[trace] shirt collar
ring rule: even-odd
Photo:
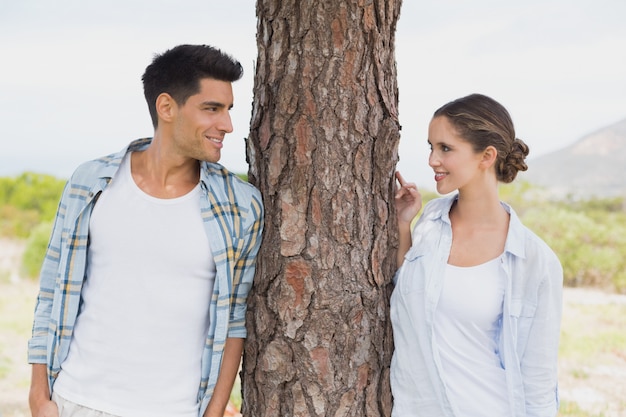
[[[521,258],[525,258],[525,246],[524,244],[525,228],[516,213],[510,205],[504,202],[501,202],[502,207],[509,213],[510,217],[509,224],[509,228],[505,244],[505,252],[509,252],[513,255]],[[458,193],[456,193],[451,195],[442,197],[441,209],[433,213],[433,219],[439,219],[447,224],[451,224],[449,216],[450,210],[453,204],[458,198]]]
[[[153,138],[141,138],[143,139],[138,139],[130,143],[127,147],[116,153],[107,156],[100,159],[104,166],[100,172],[100,178],[105,179],[110,179],[114,177],[121,164],[124,157],[130,152],[143,150],[147,148],[151,142]]]
[[[106,165],[101,175],[101,178],[112,178],[117,171],[124,157],[130,152],[141,151],[146,149],[152,141],[153,137],[149,137],[135,140],[119,152],[103,158]],[[202,161],[200,165],[201,169],[200,180],[203,185],[207,190],[211,175],[217,175],[225,178],[229,173],[221,164]]]
[[[525,243],[524,245],[525,228],[517,215],[511,206],[503,202],[500,203],[510,215],[509,228],[504,251],[521,258],[525,258]]]

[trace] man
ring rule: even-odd
[[[223,416],[237,372],[244,345],[246,298],[251,287],[264,219],[260,192],[218,164],[225,134],[233,131],[229,111],[233,105],[232,83],[242,77],[242,65],[210,46],[181,45],[156,56],[143,75],[144,91],[155,130],[153,139],[138,139],[121,152],[84,164],[75,171],[64,190],[43,267],[28,359],[33,365],[29,400],[32,416],[135,416],[168,417]]]

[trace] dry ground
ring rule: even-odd
[[[626,295],[610,294],[591,289],[566,289],[564,295],[564,313],[561,336],[559,367],[560,395],[562,400],[561,415],[575,416],[613,417],[626,416]]]
[[[564,295],[564,313],[560,360],[560,392],[562,403],[560,416],[626,417],[626,296],[611,294],[591,289],[566,289]],[[23,249],[23,243],[0,239],[0,417],[24,417],[29,415],[27,411],[27,398],[30,368],[26,363],[26,346],[29,335],[37,286],[32,281],[18,279],[15,259],[19,259]]]

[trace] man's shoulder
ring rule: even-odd
[[[252,199],[261,200],[261,194],[259,190],[239,175],[232,172],[220,164],[216,163],[205,163],[203,166],[203,179],[208,182],[209,186],[217,190],[223,190],[229,193],[232,191],[232,198],[238,199]]]
[[[99,178],[112,178],[117,171],[125,155],[130,151],[135,151],[145,149],[150,143],[153,138],[144,138],[135,140],[121,150],[85,162],[78,166],[72,175],[71,182],[78,184],[85,182],[91,182]]]
[[[71,177],[71,182],[76,184],[87,183],[91,182],[96,179],[113,175],[119,166],[124,153],[118,152],[84,162],[77,167]]]

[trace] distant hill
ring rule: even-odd
[[[528,161],[529,170],[520,174],[519,178],[544,187],[553,195],[559,197],[570,195],[581,197],[607,197],[626,196],[626,119],[583,137],[572,145]]]

